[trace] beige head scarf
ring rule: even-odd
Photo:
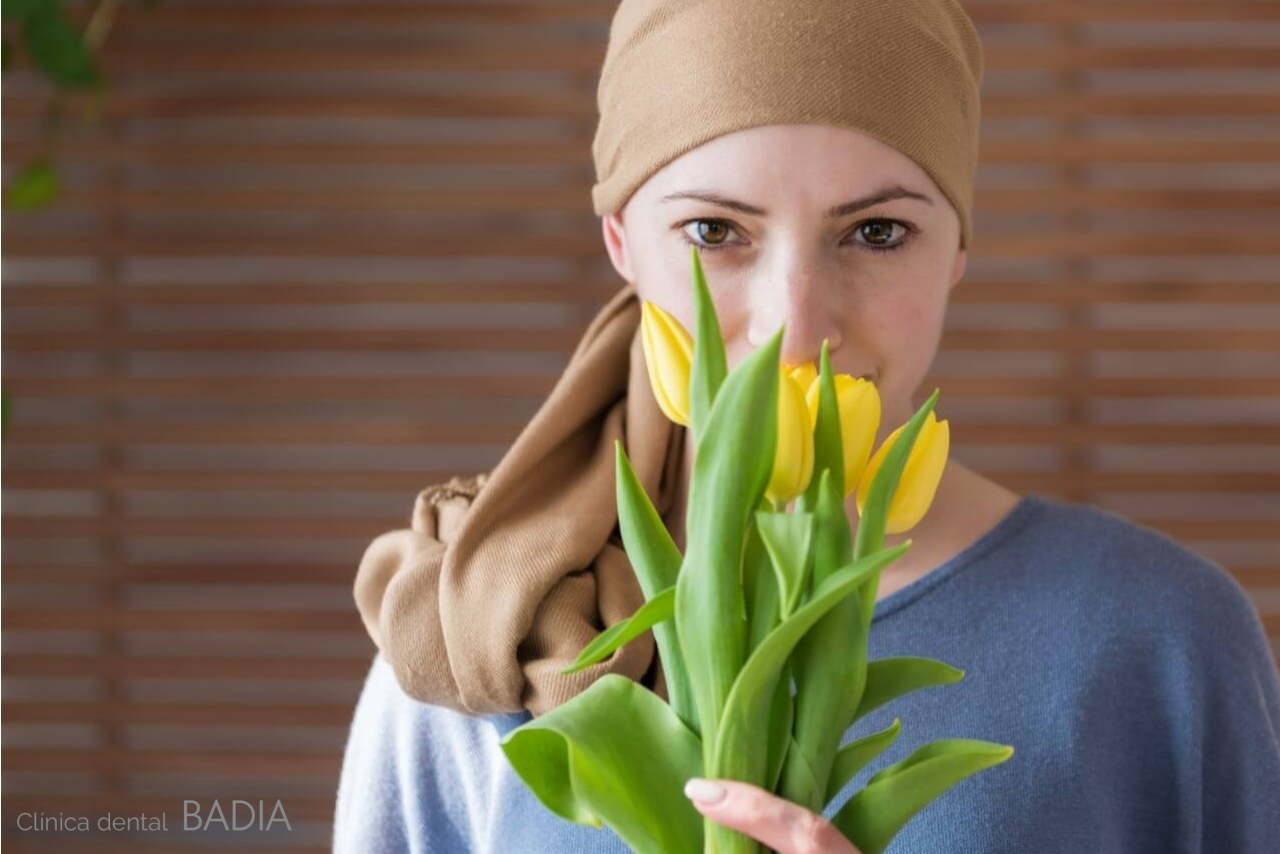
[[[473,714],[529,710],[537,716],[575,696],[606,672],[623,674],[666,695],[651,633],[645,633],[593,667],[566,676],[559,673],[602,629],[631,615],[645,600],[617,534],[614,440],[621,440],[644,488],[664,518],[674,504],[686,429],[665,419],[649,385],[640,336],[640,303],[631,284],[611,298],[589,325],[552,393],[494,470],[426,487],[417,497],[409,528],[387,532],[369,544],[358,568],[354,593],[364,624],[410,697]],[[599,88],[600,122],[593,147],[598,180],[591,194],[598,215],[616,211],[651,174],[680,155],[717,136],[752,126],[783,123],[822,123],[854,127],[911,156],[932,177],[960,215],[962,245],[969,245],[983,56],[974,28],[956,0],[743,0],[730,4],[690,0],[623,0],[614,18]]]
[[[737,0],[729,4],[702,0],[622,0],[614,16],[598,92],[599,121],[593,147],[598,182],[591,191],[596,214],[617,212],[639,185],[667,162],[718,136],[759,125],[811,123],[851,127],[900,150],[929,174],[960,216],[962,248],[969,246],[978,149],[983,52],[974,25],[956,0]]]

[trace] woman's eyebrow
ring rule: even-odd
[[[883,189],[869,196],[832,207],[823,216],[828,219],[838,218],[887,201],[904,198],[915,199],[933,205],[933,200],[925,195],[895,185]],[[672,193],[660,198],[663,203],[680,199],[693,199],[728,208],[748,215],[763,217],[768,215],[764,209],[750,204],[729,198],[710,190],[691,190]]]

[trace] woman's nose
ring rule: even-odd
[[[768,286],[752,315],[748,338],[753,347],[762,345],[785,322],[786,328],[781,346],[781,358],[784,363],[793,366],[820,359],[823,339],[829,340],[829,351],[834,352],[841,342],[839,318],[833,305],[818,292],[819,285],[812,280],[798,276],[788,278],[783,285]]]

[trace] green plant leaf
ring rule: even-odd
[[[3,206],[8,210],[28,210],[43,207],[56,197],[59,187],[58,175],[51,163],[43,159],[37,159],[29,164],[13,178],[9,187],[5,190]]]
[[[723,717],[716,738],[713,760],[708,768],[712,775],[742,780],[762,780],[765,759],[759,751],[743,750],[741,745],[751,743],[754,736],[767,729],[768,707],[783,664],[803,635],[825,614],[845,597],[853,593],[866,576],[895,559],[909,548],[913,541],[909,539],[895,546],[879,551],[838,570],[815,589],[812,598],[770,633],[741,668],[725,704]]]
[[[920,747],[904,760],[887,767],[871,777],[865,787],[854,795],[832,820],[839,830],[864,854],[880,854],[903,825],[921,809],[956,783],[975,773],[1006,761],[1014,752],[1013,747],[974,739],[954,738],[935,741]]]
[[[780,327],[767,343],[747,355],[725,380],[717,394],[703,434],[697,441],[688,500],[691,515],[684,561],[678,577],[675,616],[677,633],[693,687],[705,750],[711,749],[723,705],[747,655],[747,627],[741,564],[745,537],[754,512],[762,498],[771,473],[776,443],[776,417],[760,418],[759,413],[776,413],[779,381],[779,353],[784,327]]]
[[[701,264],[697,246],[691,248],[692,282],[694,301],[694,347],[690,379],[690,428],[697,443],[705,429],[717,394],[727,375],[727,358],[720,326]]]
[[[616,479],[616,494],[620,531],[625,551],[646,598],[651,599],[663,591],[675,587],[683,557],[631,465],[621,441],[615,439]],[[673,622],[655,625],[654,635],[660,661],[665,677],[669,702],[679,717],[696,733],[701,733],[690,679],[679,644],[675,626]]]
[[[768,756],[763,787],[770,792],[776,791],[787,752],[791,746],[791,732],[794,718],[793,707],[793,699],[788,665],[784,664],[782,672],[776,683],[769,715]]]
[[[656,694],[620,674],[605,674],[572,699],[506,734],[499,743],[517,774],[549,810],[575,823],[595,827],[607,824],[638,854],[702,854],[704,819],[682,792],[686,779],[702,774],[701,746],[697,737]]]
[[[559,671],[563,674],[575,672],[606,658],[618,648],[661,622],[672,618],[674,612],[675,590],[674,586],[646,601],[632,616],[610,626],[583,648],[573,663]]]
[[[836,752],[825,794],[823,804],[828,804],[837,796],[842,788],[868,763],[895,741],[901,730],[901,720],[895,717],[894,722],[884,729],[842,745]]]
[[[754,515],[746,535],[741,569],[744,594],[745,618],[749,622],[747,651],[749,655],[780,621],[780,593],[773,564],[761,539]]]
[[[792,801],[807,808],[809,804],[820,803],[820,791],[818,783],[798,743],[792,738],[787,756],[788,760],[784,769],[784,780],[787,791],[795,792],[797,797]],[[812,810],[818,812],[821,808]]]
[[[784,790],[782,794],[814,811],[820,811],[835,754],[848,727],[847,723],[859,705],[867,668],[868,626],[863,624],[861,594],[867,588],[864,581],[854,594],[842,600],[813,627],[799,643],[792,658],[797,684],[795,732],[797,743],[818,786],[812,794],[817,800],[802,800],[799,791]],[[815,511],[817,534],[814,545],[814,579],[818,584],[826,580],[833,569],[852,560],[851,536],[843,501],[828,470],[823,470]]]
[[[22,16],[22,31],[27,51],[36,65],[60,85],[77,88],[84,88],[99,85],[102,81],[90,51],[81,34],[65,16],[60,5],[52,0],[30,3]]]
[[[792,513],[757,511],[755,515],[757,528],[774,570],[781,597],[781,618],[785,620],[798,606],[805,588],[811,555],[810,545],[814,530],[814,514],[797,511]]]
[[[966,672],[943,662],[928,658],[907,656],[878,659],[868,662],[865,686],[858,706],[850,725],[891,700],[921,688],[954,683],[963,679]]]
[[[814,473],[829,469],[837,496],[842,500],[845,493],[842,426],[839,419],[839,410],[833,371],[829,359],[829,342],[824,338],[820,355],[818,380],[820,384],[819,404],[814,429]],[[795,504],[796,510],[808,510],[818,502],[819,477],[815,476]]]

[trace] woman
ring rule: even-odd
[[[953,0],[751,0],[730,5],[625,0],[615,16],[602,77],[593,196],[609,258],[627,284],[594,319],[552,395],[495,471],[423,490],[409,528],[375,539],[360,564],[355,597],[379,650],[355,713],[338,796],[333,847],[340,852],[626,852],[613,831],[575,825],[548,811],[511,770],[497,744],[501,735],[581,691],[603,672],[620,672],[665,690],[648,636],[570,679],[557,673],[599,629],[628,615],[641,603],[614,531],[613,439],[623,439],[639,475],[682,548],[692,447],[690,434],[665,422],[649,392],[638,335],[637,297],[658,303],[692,329],[688,244],[698,245],[732,367],[785,323],[782,357],[790,365],[815,360],[828,339],[833,369],[874,381],[884,406],[876,446],[920,406],[919,388],[936,353],[949,296],[962,277],[970,238],[982,56],[972,24]],[[828,819],[875,771],[938,737],[974,737],[1016,746],[1015,757],[946,791],[901,829],[889,851],[1185,852],[1271,850],[1280,834],[1280,685],[1259,619],[1243,590],[1222,568],[1160,534],[1109,512],[1033,494],[1019,495],[950,459],[929,512],[909,534],[913,548],[883,571],[868,654],[934,657],[967,671],[963,682],[906,696],[858,721],[857,734],[875,732],[900,716],[904,735],[818,815],[743,782],[692,780],[685,791],[704,814],[785,854],[856,852]]]

